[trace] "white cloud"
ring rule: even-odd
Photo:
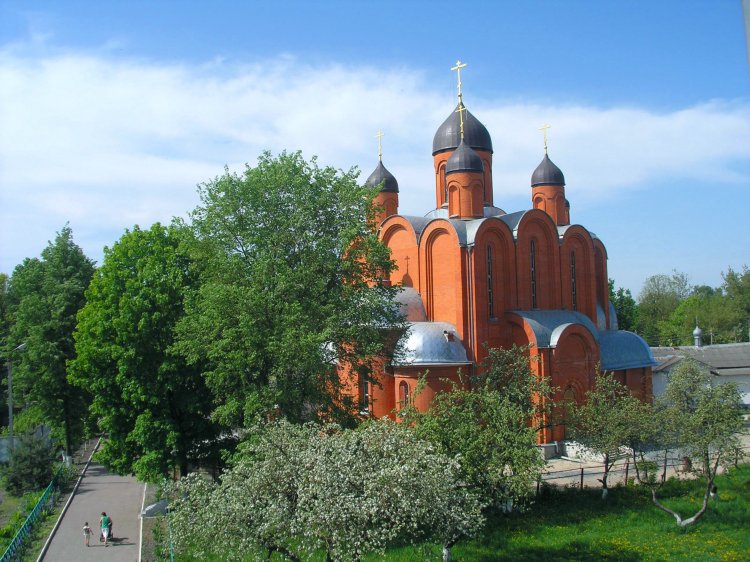
[[[98,55],[69,53],[26,57],[16,48],[0,51],[0,181],[2,187],[0,271],[8,271],[25,256],[34,256],[67,220],[87,253],[99,259],[102,243],[112,244],[124,228],[186,214],[196,203],[194,185],[221,173],[225,163],[236,169],[264,150],[301,149],[307,158],[316,153],[322,163],[344,168],[359,163],[363,180],[376,165],[376,130],[384,130],[384,163],[400,181],[402,210],[416,215],[427,211],[434,197],[431,150],[433,132],[453,108],[452,92],[437,91],[420,73],[406,67],[382,70],[338,65],[311,66],[286,56],[264,65],[229,65],[219,60],[200,66],[120,59],[105,51]],[[643,109],[507,103],[467,96],[467,106],[488,128],[493,137],[496,204],[507,209],[501,197],[520,198],[527,196],[530,175],[542,157],[540,123],[550,122],[550,157],[562,168],[579,209],[599,199],[669,181],[747,182],[750,157],[750,104],[745,101],[715,101],[670,112],[654,112]]]

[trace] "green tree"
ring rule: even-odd
[[[21,435],[10,457],[10,461],[5,472],[6,489],[18,496],[26,492],[42,490],[48,486],[54,474],[54,468],[55,458],[54,451],[48,439],[32,432]]]
[[[722,274],[723,280],[722,289],[731,308],[730,314],[734,325],[733,332],[736,337],[731,341],[741,342],[750,341],[750,269],[744,265],[741,272],[733,270],[730,266],[726,273]]]
[[[697,324],[703,329],[705,343],[732,343],[738,341],[741,335],[738,330],[740,319],[737,308],[733,300],[724,295],[721,290],[715,290],[707,286],[697,287],[691,295],[680,303],[667,320],[658,322],[660,341],[666,344],[675,345],[693,345],[692,333]]]
[[[593,452],[603,457],[604,474],[600,480],[602,484],[602,500],[608,497],[608,478],[614,464],[628,446],[634,446],[642,442],[642,424],[652,417],[651,407],[632,395],[626,386],[617,380],[612,373],[605,372],[597,375],[594,388],[586,392],[586,400],[582,405],[571,404],[569,415],[571,420],[570,429],[572,438],[585,446]]]
[[[339,408],[337,366],[365,367],[384,351],[389,336],[388,327],[400,327],[401,319],[392,299],[397,289],[379,283],[393,268],[387,248],[377,238],[372,202],[375,192],[357,185],[355,171],[344,172],[318,166],[315,159],[307,163],[299,153],[282,153],[277,157],[262,153],[255,168],[248,166],[243,174],[227,173],[199,187],[201,203],[192,213],[190,226],[195,235],[189,249],[202,271],[200,287],[189,295],[186,316],[179,322],[177,347],[194,366],[206,360],[205,377],[218,402],[215,417],[230,426],[243,425],[272,410],[295,421],[316,419],[321,412],[333,419],[352,408]]]
[[[727,464],[736,452],[739,444],[737,435],[743,428],[740,409],[741,399],[737,385],[733,383],[712,384],[710,373],[701,369],[695,361],[687,359],[681,362],[670,375],[665,393],[659,398],[653,431],[656,442],[664,448],[677,450],[681,456],[688,458],[695,474],[705,482],[703,498],[698,511],[686,518],[660,502],[657,496],[661,483],[655,477],[653,469],[642,476],[639,471],[639,479],[650,486],[653,502],[659,509],[673,516],[680,527],[688,526],[697,522],[705,513],[719,468]]]
[[[552,391],[546,380],[538,378],[530,369],[528,349],[515,347],[507,350],[491,348],[480,374],[473,378],[469,389],[458,387],[436,395],[426,413],[408,412],[407,422],[414,424],[417,435],[436,444],[442,452],[450,456],[458,456],[466,483],[481,493],[487,504],[506,505],[520,501],[527,497],[543,466],[543,461],[536,447],[538,431],[550,412]]]
[[[647,278],[641,291],[638,296],[638,311],[636,323],[637,332],[642,335],[649,345],[654,346],[669,343],[660,341],[659,328],[659,322],[666,321],[682,301],[690,295],[691,288],[686,275],[674,270],[671,276],[660,274]]]
[[[185,475],[190,461],[200,454],[201,443],[216,436],[216,429],[209,419],[211,401],[198,367],[186,364],[180,356],[171,352],[175,326],[184,313],[183,300],[185,290],[196,282],[189,259],[180,250],[179,230],[156,224],[146,231],[136,227],[127,232],[111,248],[105,248],[103,264],[98,270],[86,295],[88,301],[79,314],[75,340],[77,356],[70,364],[70,379],[79,387],[94,394],[90,412],[97,418],[100,428],[108,434],[99,457],[103,463],[120,473],[133,473],[139,478],[152,481],[167,474],[176,465]]]
[[[622,330],[632,331],[636,329],[637,323],[637,314],[638,310],[636,302],[631,293],[630,289],[626,289],[619,287],[615,290],[614,280],[609,279],[609,289],[610,301],[613,305],[617,314],[618,324],[618,328]]]
[[[10,330],[9,347],[22,342],[27,346],[14,370],[14,391],[23,401],[38,406],[46,422],[63,433],[66,451],[70,456],[73,446],[83,431],[84,413],[87,407],[87,393],[69,384],[67,378],[66,362],[76,357],[73,334],[76,323],[76,315],[85,302],[84,293],[94,273],[94,262],[85,256],[81,248],[74,243],[71,229],[66,225],[42,252],[41,260],[28,259],[16,268],[10,281],[9,300],[13,323]]]
[[[8,297],[9,285],[9,276],[3,273],[0,273],[0,349],[5,350],[9,344],[7,341],[10,323],[9,310],[9,301]]]

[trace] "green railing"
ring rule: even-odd
[[[13,539],[5,551],[0,562],[15,562],[21,559],[24,542],[29,536],[40,516],[46,513],[56,500],[58,481],[63,468],[62,466],[55,475],[50,483],[36,504],[27,517],[24,523],[15,535]]]

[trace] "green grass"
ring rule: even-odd
[[[750,465],[743,465],[717,480],[720,498],[718,503],[711,501],[708,510],[697,524],[685,529],[678,528],[673,517],[657,509],[653,504],[647,490],[632,486],[613,488],[606,502],[602,501],[600,490],[554,489],[542,497],[525,512],[496,516],[489,520],[481,537],[460,543],[452,549],[455,562],[532,561],[584,561],[615,560],[624,562],[657,560],[704,561],[750,561]],[[703,491],[701,482],[670,480],[658,496],[664,504],[686,517],[695,513],[700,507]],[[364,559],[369,562],[385,560],[397,562],[440,560],[440,549],[435,545],[424,545],[419,548],[393,549],[384,556],[372,556]],[[187,556],[178,560],[193,560]]]

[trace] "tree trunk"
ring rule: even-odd
[[[442,561],[445,562],[452,562],[451,546],[444,545],[442,549]]]
[[[674,517],[679,527],[686,527],[695,523],[703,516],[707,509],[709,497],[714,485],[714,481],[716,476],[721,455],[718,455],[712,469],[710,463],[706,465],[707,471],[706,475],[707,483],[704,493],[702,505],[698,512],[685,520],[676,512],[661,504],[656,497],[656,488],[651,489],[653,502],[658,508]]]
[[[611,467],[610,461],[610,457],[608,453],[606,453],[604,459],[604,472],[603,476],[600,480],[602,484],[602,500],[606,500],[608,496],[608,478]]]

